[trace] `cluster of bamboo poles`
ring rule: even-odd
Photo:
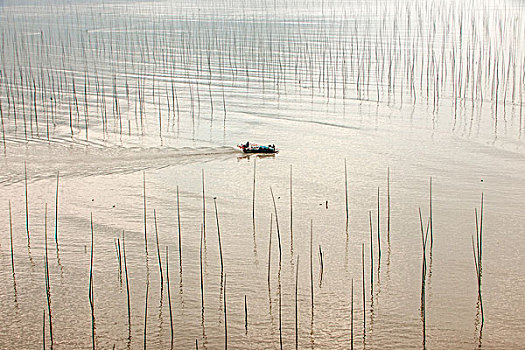
[[[48,241],[48,204],[45,202],[44,209],[44,271],[45,293],[47,305],[48,326],[50,343],[52,349],[54,345],[53,330],[52,311],[51,286],[49,270]],[[17,308],[18,302],[15,263],[15,258],[13,238],[13,220],[12,215],[11,200],[9,200],[9,225],[10,247],[11,264],[12,272],[14,296],[14,301]],[[27,239],[27,246],[29,259],[32,266],[34,265],[31,249],[31,239],[29,226],[28,185],[27,168],[24,163],[24,186],[25,208],[25,227]],[[54,238],[56,250],[57,263],[61,266],[59,251],[58,228],[59,196],[59,182],[60,176],[57,172],[55,203],[55,229]],[[45,325],[46,319],[46,311],[44,308],[43,313],[43,343],[45,349],[46,329]],[[89,294],[90,304],[92,301],[92,281],[90,276],[90,296]]]
[[[95,139],[122,139],[123,135],[133,136],[157,135],[161,140],[170,132],[179,132],[181,118],[189,122],[194,133],[196,120],[202,117],[213,120],[217,109],[226,128],[227,96],[237,91],[253,89],[283,94],[308,90],[313,97],[371,100],[380,103],[416,103],[419,99],[438,107],[443,98],[457,110],[468,102],[481,104],[488,102],[494,104],[497,119],[498,105],[519,107],[519,127],[521,133],[525,74],[525,54],[514,44],[522,41],[525,24],[518,14],[509,22],[492,13],[490,8],[482,7],[482,16],[473,15],[467,5],[453,7],[441,2],[416,2],[397,7],[378,2],[362,9],[359,18],[349,17],[344,10],[336,17],[323,17],[315,31],[305,28],[303,23],[314,18],[292,18],[285,27],[275,25],[273,17],[268,14],[256,21],[248,14],[236,14],[225,31],[224,20],[219,14],[197,17],[192,13],[177,15],[175,21],[151,14],[147,25],[132,18],[121,18],[117,23],[110,12],[88,12],[71,4],[72,9],[83,16],[64,17],[61,6],[50,6],[46,10],[57,15],[47,28],[35,27],[31,19],[5,8],[1,31],[0,60],[0,115],[3,149],[6,154],[8,141],[13,137],[33,138],[49,140],[66,136],[88,140],[92,134]],[[99,31],[77,30],[84,27],[104,29]]]
[[[380,191],[378,186],[377,193],[377,225],[376,230],[377,254],[374,248],[374,234],[372,211],[369,211],[370,241],[370,254],[369,293],[366,287],[365,260],[365,242],[362,243],[361,258],[362,272],[363,324],[363,342],[366,342],[367,324],[367,295],[370,294],[371,317],[373,317],[374,297],[378,299],[378,293],[374,294],[375,276],[374,262],[377,255],[377,277],[379,281],[382,256],[381,244]],[[433,209],[432,178],[429,180],[429,214],[425,229],[421,207],[419,211],[419,216],[422,244],[421,303],[420,307],[422,326],[423,347],[426,347],[426,284],[430,282],[433,242]],[[272,236],[275,228],[279,252],[277,277],[278,287],[279,345],[283,349],[282,288],[281,282],[282,260],[281,230],[279,223],[279,214],[273,190],[271,186],[269,190],[273,207],[270,213],[270,220],[268,250],[268,291],[270,297],[272,274]],[[44,349],[47,335],[52,349],[54,345],[51,288],[48,253],[48,207],[46,202],[44,213],[44,264],[45,292],[47,303],[47,329],[46,325],[46,309],[43,310],[43,337]],[[165,247],[165,261],[163,265],[159,240],[156,208],[153,212],[155,234],[155,244],[159,273],[161,296],[164,288],[164,275],[167,289],[170,325],[170,345],[174,348],[174,313],[172,309],[170,283],[168,246]],[[127,261],[125,233],[115,239],[115,250],[117,259],[120,288],[125,283],[127,306],[128,332],[128,341],[131,341],[132,323],[130,285]],[[91,314],[91,329],[92,349],[98,348],[96,335],[95,272],[95,247],[94,242],[96,229],[92,213],[90,220],[91,238],[88,297]],[[224,314],[224,347],[228,348],[227,275],[225,271],[217,198],[213,197],[217,232],[220,268],[222,305]],[[146,281],[144,312],[143,348],[147,347],[148,304],[150,284],[149,255],[148,247],[146,174],[143,172],[144,247],[145,251]],[[484,321],[481,289],[483,208],[483,194],[482,194],[479,222],[476,208],[476,244],[472,241],[478,288],[478,306],[481,313],[481,328]],[[206,201],[204,169],[202,175],[202,218],[199,247],[200,281],[202,320],[204,333],[205,289],[203,271],[203,247],[206,243]],[[311,335],[313,343],[315,305],[314,290],[314,222],[310,220],[310,254],[309,258],[310,280]],[[176,200],[180,282],[182,290],[183,263],[179,189],[177,185],[176,192]],[[295,269],[295,349],[299,348],[298,292],[299,276],[299,257],[297,255]],[[55,207],[55,241],[57,258],[59,262],[58,218],[59,206],[59,183],[60,177],[57,172]],[[16,285],[11,202],[9,202],[9,213],[11,262],[16,304]],[[351,287],[350,320],[350,347],[354,348],[354,278],[352,278]],[[390,169],[387,169],[387,216],[386,220],[388,249],[390,252]],[[24,182],[26,209],[26,222],[27,244],[30,249],[27,167],[24,167]],[[349,201],[347,168],[345,159],[345,197],[346,235],[353,231],[348,228],[349,217],[348,202]],[[324,264],[322,248],[319,244],[319,288],[322,287]],[[244,294],[244,327],[247,335],[249,326],[247,294]],[[253,201],[255,209],[256,167],[254,163],[254,182]],[[290,195],[293,194],[292,168],[290,168]],[[427,246],[430,257],[430,272],[427,267]],[[292,227],[290,227],[290,238],[293,243]],[[290,198],[290,213],[292,213],[292,198]],[[294,222],[290,216],[290,226]],[[198,338],[195,345],[198,349]]]

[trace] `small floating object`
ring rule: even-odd
[[[239,144],[238,147],[245,153],[253,153],[274,154],[279,152],[279,151],[275,146],[274,144],[268,145],[261,145],[250,143],[249,141],[244,144]]]

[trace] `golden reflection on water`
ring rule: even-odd
[[[46,342],[57,348],[145,346],[160,348],[222,347],[224,341],[239,348],[286,348],[297,339],[297,348],[347,349],[354,315],[363,348],[457,347],[462,348],[512,348],[524,343],[522,251],[523,146],[523,49],[514,42],[522,42],[525,24],[520,3],[372,2],[365,5],[334,2],[248,3],[237,6],[199,2],[192,7],[176,2],[125,3],[32,5],[29,9],[11,1],[2,8],[2,84],[0,98],[3,158],[0,174],[0,255],[0,348],[26,348]],[[469,236],[478,231],[470,209],[478,206],[480,193],[487,193],[486,237],[474,248],[473,264]],[[279,155],[243,155],[233,145],[246,139],[279,145]],[[423,213],[417,223],[418,206],[428,218],[429,244],[421,255],[419,234],[424,235]],[[55,257],[48,258],[47,221],[55,230]],[[174,267],[177,293],[171,297],[168,267]],[[310,266],[299,269],[299,257],[310,253]],[[355,315],[349,313],[354,303],[353,280],[363,285],[355,291]],[[48,221],[46,203],[56,204]],[[485,247],[482,275],[479,248]],[[268,263],[258,260],[268,249]],[[169,249],[179,257],[168,261]],[[165,264],[159,247],[166,247]],[[263,224],[270,213],[270,228]],[[479,280],[483,274],[483,300]]]

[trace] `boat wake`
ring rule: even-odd
[[[59,170],[61,177],[77,177],[100,176],[123,174],[152,169],[158,169],[178,165],[198,162],[202,163],[232,159],[239,154],[239,150],[234,147],[226,146],[218,146],[182,147],[178,148],[170,147],[133,147],[90,145],[83,143],[53,141],[55,142],[19,142],[19,140],[10,140],[7,154],[2,161],[3,170],[0,176],[0,183],[8,185],[24,181],[24,164],[27,165],[28,181],[37,181],[55,177]]]

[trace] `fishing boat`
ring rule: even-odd
[[[238,147],[245,153],[257,153],[270,154],[274,154],[279,152],[277,148],[276,148],[274,144],[268,145],[261,145],[250,143],[249,141],[244,144],[239,144]]]

